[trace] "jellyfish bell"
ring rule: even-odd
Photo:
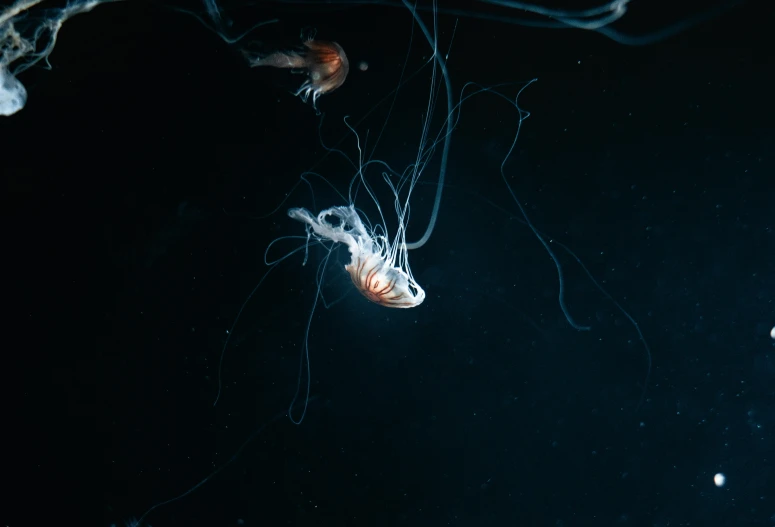
[[[356,289],[366,298],[372,302],[385,307],[398,308],[409,308],[419,306],[425,298],[425,292],[413,278],[406,256],[406,243],[402,236],[404,230],[400,229],[396,240],[392,244],[386,236],[369,232],[353,205],[328,208],[315,217],[304,208],[292,208],[287,212],[290,217],[306,224],[319,239],[347,244],[352,259],[345,267]],[[335,216],[339,221],[337,226],[328,221],[328,216]]]
[[[277,51],[256,56],[245,53],[252,68],[265,66],[277,68],[300,70],[306,73],[308,79],[294,92],[294,96],[299,96],[305,103],[311,96],[312,104],[315,109],[317,100],[321,95],[327,94],[337,89],[344,83],[349,72],[349,61],[343,48],[337,42],[317,40],[308,37],[299,48],[293,50]]]
[[[27,92],[23,84],[13,75],[8,71],[4,65],[0,64],[0,115],[7,116],[13,115],[24,107],[27,99]]]

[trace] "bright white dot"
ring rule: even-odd
[[[770,335],[772,339],[775,339],[775,326],[773,326],[773,328],[771,330]]]
[[[714,482],[717,487],[723,487],[725,484],[726,478],[724,474],[722,473],[718,473],[714,475]]]

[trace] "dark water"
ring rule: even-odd
[[[345,248],[333,251],[323,272],[322,296],[314,313],[316,274],[327,253],[318,246],[294,254],[272,271],[241,313],[223,361],[221,398],[214,409],[220,352],[241,305],[267,270],[263,252],[275,237],[305,235],[304,227],[284,214],[289,207],[325,208],[346,203],[315,175],[284,200],[305,170],[316,171],[344,194],[355,171],[346,157],[323,149],[335,146],[357,163],[358,151],[343,117],[359,132],[365,152],[401,171],[415,160],[429,94],[430,67],[421,70],[392,98],[381,100],[432,56],[407,10],[392,6],[226,5],[234,30],[277,17],[281,22],[257,29],[243,41],[288,42],[307,26],[346,49],[352,67],[344,87],[318,100],[324,119],[287,91],[301,76],[248,68],[242,56],[194,18],[160,5],[116,2],[66,22],[48,70],[33,68],[19,76],[30,92],[26,109],[0,122],[2,169],[8,202],[5,236],[7,346],[4,355],[6,484],[14,487],[0,513],[3,525],[116,524],[138,517],[153,504],[178,496],[228,461],[252,433],[261,430],[234,462],[189,496],[153,511],[143,522],[154,526],[307,525],[553,525],[775,525],[775,348],[769,332],[775,323],[775,191],[772,16],[766,7],[747,2],[650,45],[628,46],[591,31],[542,28],[442,14],[437,24],[456,98],[469,80],[513,96],[533,77],[518,101],[529,114],[503,172],[536,228],[545,233],[562,267],[568,312],[590,331],[574,331],[559,308],[557,267],[523,219],[499,172],[516,132],[519,114],[509,102],[488,93],[465,101],[454,133],[438,225],[427,245],[409,254],[411,269],[428,297],[415,309],[391,310],[370,303],[355,292],[343,268],[350,258]],[[703,10],[634,1],[616,28],[629,35],[652,35]],[[412,197],[408,239],[420,238],[430,216],[441,150],[439,145]],[[294,395],[306,328],[310,321],[311,398],[304,421],[297,427],[285,415]],[[396,225],[389,191],[377,168],[368,173],[391,230]],[[469,14],[520,17],[524,12],[475,5]],[[430,128],[435,138],[447,113],[443,87]],[[305,244],[296,238],[274,246],[274,258]],[[572,251],[611,298],[602,292],[560,243]],[[637,322],[648,347],[617,303]],[[723,488],[713,484],[717,472],[727,476]],[[357,198],[374,218],[364,193]]]

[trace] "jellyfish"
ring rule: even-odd
[[[408,262],[404,237],[405,229],[403,224],[399,226],[397,239],[392,243],[384,234],[370,232],[366,229],[354,205],[328,208],[314,217],[308,210],[301,208],[291,208],[287,214],[292,218],[305,223],[315,236],[323,239],[346,244],[351,256],[351,263],[344,266],[357,290],[369,300],[384,307],[401,308],[409,308],[419,306],[425,298],[425,292],[413,278]],[[335,226],[327,220],[332,215],[340,221]]]
[[[349,72],[349,60],[343,48],[336,42],[316,39],[316,30],[304,29],[301,34],[301,45],[290,49],[271,49],[266,43],[255,41],[249,43],[262,49],[258,52],[243,46],[241,51],[251,67],[271,67],[283,69],[290,69],[295,73],[304,73],[307,78],[300,87],[293,92],[294,96],[298,96],[306,103],[311,97],[313,107],[317,111],[316,103],[320,96],[331,92],[343,85]],[[201,15],[187,9],[173,8],[175,10],[192,16],[230,45],[235,45],[259,27],[280,22],[277,18],[263,20],[234,36],[234,25],[232,20],[227,17],[217,0],[203,0],[205,14]]]
[[[7,116],[15,114],[25,106],[28,92],[16,76],[43,60],[47,68],[52,68],[48,60],[56,44],[59,31],[64,23],[72,16],[90,11],[99,4],[118,0],[73,0],[61,9],[35,9],[43,0],[19,0],[0,11],[0,115]],[[39,50],[39,42],[46,43]]]
[[[308,79],[293,93],[306,102],[311,96],[312,104],[315,109],[317,100],[321,95],[330,93],[340,87],[345,81],[349,71],[349,62],[344,50],[338,43],[330,41],[315,40],[313,34],[304,39],[302,46],[296,49],[281,51],[274,51],[270,53],[254,56],[248,52],[244,52],[252,67],[267,66],[277,68],[300,70],[306,73]]]

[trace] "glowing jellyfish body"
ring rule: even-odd
[[[726,478],[724,474],[722,473],[718,473],[714,475],[714,484],[718,487],[720,488],[724,486],[726,482]]]
[[[18,0],[0,11],[0,116],[10,116],[22,109],[27,101],[27,92],[23,84],[17,79],[17,75],[41,61],[49,68],[48,59],[56,44],[59,31],[64,23],[72,16],[89,11],[101,3],[117,0],[72,0],[62,9],[35,9],[43,0]]]
[[[345,267],[358,291],[369,300],[382,306],[396,308],[410,308],[420,305],[425,298],[425,292],[413,278],[406,256],[406,243],[400,235],[393,244],[384,236],[369,233],[354,206],[328,208],[315,217],[304,208],[294,208],[287,211],[290,217],[307,224],[317,238],[347,244],[351,257],[351,262]],[[339,225],[334,225],[327,220],[330,215],[339,219]]]
[[[277,68],[296,69],[306,71],[308,78],[294,94],[301,97],[306,102],[311,95],[313,108],[321,95],[329,93],[340,87],[344,83],[349,71],[349,61],[342,47],[336,42],[319,41],[310,38],[303,41],[303,47],[297,50],[277,51],[264,56],[254,57],[248,57],[251,67],[269,66]]]
[[[15,77],[0,63],[0,115],[7,116],[13,115],[24,107],[27,99],[27,93],[25,88],[21,82]]]

